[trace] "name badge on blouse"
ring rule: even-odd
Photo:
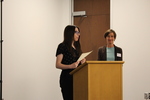
[[[121,57],[121,53],[117,53],[117,57]]]

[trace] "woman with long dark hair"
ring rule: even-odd
[[[80,64],[84,63],[86,59],[80,60],[82,61],[77,61],[82,52],[80,42],[80,31],[79,27],[78,27],[74,25],[69,25],[65,27],[64,34],[64,38],[63,42],[59,44],[56,52],[56,68],[61,69],[62,69],[60,77],[60,84],[62,95],[64,100],[73,100],[73,76],[69,74],[70,72],[79,66],[79,64]]]

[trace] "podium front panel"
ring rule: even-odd
[[[74,83],[73,81],[74,90],[73,92],[74,94],[74,100],[122,100],[122,64],[125,62],[113,61],[110,62],[106,61],[91,61],[82,65],[78,68],[73,71],[72,70],[73,79]]]
[[[89,93],[89,99],[87,100],[122,100],[122,66],[119,64],[111,65],[113,64],[90,64],[88,68],[89,71],[88,76],[89,74],[88,78],[89,84],[88,83]]]

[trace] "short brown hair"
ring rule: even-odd
[[[113,30],[112,29],[108,29],[104,34],[104,38],[105,38],[111,33],[115,34],[114,35],[115,40],[116,38],[116,32]]]

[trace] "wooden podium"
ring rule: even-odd
[[[122,68],[124,61],[86,61],[85,63],[81,65],[70,73],[71,74],[73,75],[73,89],[74,100],[122,100],[123,96],[122,95]]]

